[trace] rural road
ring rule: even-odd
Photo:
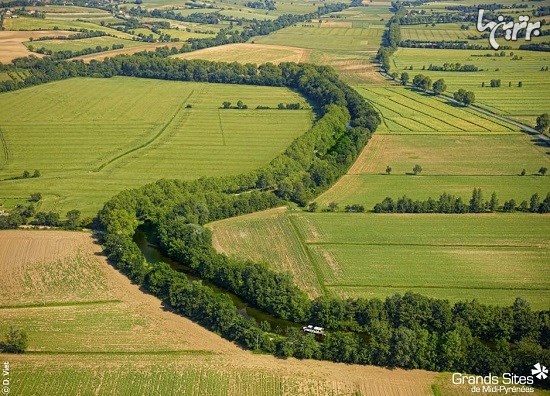
[[[535,135],[540,139],[544,141],[550,146],[550,138],[547,136],[541,133],[537,130],[527,125],[500,115],[494,113],[474,105],[469,105],[469,109],[470,108],[481,113],[495,118],[501,121],[506,122],[518,127],[528,133]],[[451,102],[460,105],[458,101],[448,95],[442,95]]]
[[[550,146],[550,137],[547,136],[541,133],[537,130],[525,124],[519,122],[497,114],[474,105],[467,106],[471,109],[486,115],[508,123],[518,127],[524,131],[532,135],[536,135],[536,137],[543,141]],[[448,94],[440,95],[444,97],[454,104],[461,105],[461,103]],[[390,80],[395,81],[392,77],[387,74],[383,72],[380,72],[383,76]],[[412,87],[409,83],[408,85]]]

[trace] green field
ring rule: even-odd
[[[382,124],[376,133],[385,134],[444,134],[448,135],[517,133],[518,129],[516,127],[470,109],[454,106],[445,98],[436,98],[431,95],[422,94],[400,86],[391,86],[385,84],[381,86],[368,85],[357,89],[378,111],[382,117]]]
[[[515,127],[469,109],[454,107],[442,99],[420,94],[400,86],[377,86],[357,89],[382,115],[382,124],[350,171],[316,201],[323,206],[333,201],[343,205],[357,203],[365,205],[368,210],[387,196],[399,197],[405,194],[414,199],[434,198],[445,192],[457,194],[468,200],[474,187],[479,187],[489,196],[495,190],[502,201],[513,198],[519,202],[530,197],[535,192],[544,195],[550,191],[550,178],[535,176],[540,168],[550,166],[547,146],[533,138],[518,131]],[[420,176],[407,175],[417,163],[423,168]],[[384,175],[387,166],[393,167],[391,176]],[[527,176],[518,176],[524,168]]]
[[[262,214],[241,217],[212,224],[216,247],[227,253],[253,258],[260,257],[274,268],[287,270],[286,264],[296,265],[292,271],[300,286],[311,294],[320,293],[336,294],[345,297],[383,297],[395,293],[403,293],[408,290],[453,301],[476,298],[482,302],[501,305],[511,304],[516,296],[526,297],[536,309],[547,308],[550,303],[550,276],[544,274],[550,247],[550,223],[547,216],[518,214],[505,215],[392,215],[325,213],[313,214],[269,211]]]
[[[439,23],[434,26],[430,25],[405,25],[401,26],[401,40],[409,40],[433,42],[448,41],[466,41],[470,44],[484,46],[489,50],[489,43],[487,38],[472,39],[471,37],[480,37],[482,33],[477,31],[474,24],[466,24],[470,28],[467,30],[460,29],[463,23]],[[527,43],[520,34],[517,41],[505,41],[504,38],[497,39],[498,42],[513,49],[518,49],[520,45]],[[548,41],[545,35],[537,37],[533,36],[530,43],[536,43]],[[517,19],[517,15],[512,13],[511,17]],[[538,18],[533,18],[531,22],[535,21]],[[530,11],[523,11],[529,14],[530,16]],[[506,14],[504,11],[502,14]]]
[[[283,119],[277,110],[254,110],[258,104],[276,107],[278,103],[305,102],[297,94],[282,88],[160,81],[130,78],[74,79],[51,83],[0,95],[0,128],[7,146],[0,171],[0,201],[24,201],[31,193],[41,192],[44,198],[40,209],[66,211],[76,207],[88,215],[94,214],[107,199],[119,191],[163,178],[189,179],[201,176],[236,174],[256,169],[284,150],[293,139],[308,129],[312,121],[311,110],[286,112]],[[249,106],[249,110],[218,110],[224,100],[235,103],[240,99]],[[9,180],[20,175],[25,170],[39,169],[43,175],[39,178]]]
[[[436,199],[444,192],[460,196],[466,203],[471,198],[473,188],[481,188],[485,199],[489,199],[492,192],[496,192],[501,204],[506,200],[513,199],[519,204],[523,200],[529,201],[532,194],[537,193],[543,197],[550,191],[550,177],[528,176],[467,176],[445,175],[441,176],[379,175],[357,174],[359,175],[345,175],[328,191],[315,200],[323,207],[334,201],[342,207],[349,204],[363,204],[367,210],[372,210],[375,204],[382,201],[386,197],[398,198],[404,195],[415,200],[423,200],[431,197]]]
[[[275,32],[269,35],[254,38],[255,42],[263,44],[273,44],[300,47],[310,49],[316,49],[326,51],[347,51],[376,52],[380,44],[380,38],[383,31],[383,27],[360,28],[344,27],[332,27],[326,22],[319,24],[320,23],[303,24],[299,26],[292,26]]]
[[[122,44],[126,48],[143,45],[143,42],[123,39],[107,36],[101,36],[103,37],[98,37],[74,40],[50,40],[30,41],[25,43],[28,49],[31,45],[34,49],[44,48],[55,52],[68,50],[73,51],[78,51],[89,48],[96,48],[97,46],[108,47],[111,49],[112,45],[118,45]]]
[[[335,20],[343,20],[352,22],[353,27],[384,26],[391,17],[392,13],[389,9],[389,3],[385,5],[381,4],[372,5],[368,4],[362,7],[352,7],[339,12],[332,13],[323,18]]]
[[[447,90],[452,93],[460,88],[471,90],[475,93],[476,99],[475,104],[488,109],[493,112],[533,125],[537,116],[549,110],[547,93],[550,88],[549,72],[539,70],[543,67],[550,65],[550,57],[548,53],[531,51],[506,51],[506,57],[486,57],[485,54],[495,54],[491,51],[453,50],[399,48],[392,58],[392,70],[400,73],[412,65],[413,70],[407,70],[411,78],[418,73],[430,76],[434,81],[442,77],[448,86]],[[422,70],[431,64],[439,66],[449,62],[474,65],[484,70],[477,72],[450,72]],[[491,88],[489,84],[491,79],[501,79],[501,88]],[[515,60],[510,56],[510,52],[522,59]],[[520,80],[524,86],[517,87]],[[481,87],[484,82],[486,87]],[[508,86],[511,81],[511,87]]]
[[[345,297],[381,297],[410,290],[431,296],[455,301],[475,298],[490,304],[510,304],[518,295],[526,298],[538,309],[546,308],[550,302],[550,277],[534,275],[545,267],[550,247],[548,216],[523,214],[453,215],[399,215],[268,212],[212,223],[215,247],[228,254],[266,261],[276,269],[290,271],[300,286],[311,295],[336,294]],[[460,195],[467,203],[474,187],[481,187],[486,200],[494,190],[502,203],[507,199],[528,200],[535,191],[544,197],[550,190],[550,178],[535,175],[540,167],[550,165],[547,146],[511,125],[469,109],[452,106],[446,99],[420,94],[403,87],[386,83],[377,85],[362,84],[358,91],[379,110],[383,122],[354,165],[333,187],[315,200],[323,210],[332,202],[338,203],[340,212],[347,204],[363,204],[368,211],[387,196],[395,198],[406,195],[414,199],[436,198],[444,192]],[[419,176],[409,175],[416,163],[424,169]],[[384,175],[387,165],[392,167],[392,175]],[[525,167],[526,176],[518,175]]]
[[[215,35],[213,34],[207,34],[192,32],[188,32],[184,29],[162,29],[162,33],[170,35],[173,38],[178,38],[181,40],[179,41],[184,41],[190,38],[207,38],[212,37]]]
[[[393,175],[404,175],[411,172],[415,164],[421,165],[423,169],[421,175],[425,176],[444,175],[476,175],[514,176],[519,175],[525,168],[526,176],[536,174],[541,167],[550,167],[550,157],[546,154],[547,148],[534,144],[531,137],[518,134],[511,135],[497,134],[462,135],[378,134],[371,139],[369,147],[356,162],[348,173],[352,175],[361,174],[384,174],[387,166],[391,166]]]
[[[276,19],[276,15],[271,15],[265,10],[258,9],[258,10],[243,7],[236,9],[232,8],[228,8],[218,12],[222,15],[235,18],[253,19],[262,20],[272,20]]]
[[[244,216],[237,217],[215,222],[209,225],[214,234],[214,246],[228,255],[234,255],[256,261],[264,261],[271,264],[274,268],[292,273],[294,280],[302,290],[306,291],[310,297],[316,297],[322,294],[323,290],[322,285],[315,273],[316,269],[311,260],[310,253],[299,236],[291,217],[286,215],[280,209],[276,209]],[[269,239],[269,243],[266,243],[266,235]]]

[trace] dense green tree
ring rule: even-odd
[[[536,193],[532,195],[530,199],[529,211],[532,212],[537,212],[541,203],[540,197],[539,197],[538,193]]]
[[[353,334],[342,332],[330,332],[325,337],[323,344],[323,349],[322,354],[325,359],[337,362],[354,363],[358,361],[359,340],[358,337]]]
[[[497,192],[493,192],[491,196],[490,200],[487,205],[487,208],[492,212],[496,211],[498,209],[499,203],[496,193]]]
[[[438,366],[439,371],[465,371],[468,367],[466,362],[467,360],[468,347],[472,342],[472,336],[469,328],[459,324],[454,330],[444,333],[441,338],[439,352],[440,356]]]
[[[392,353],[391,349],[393,334],[392,328],[387,321],[375,319],[368,326],[369,337],[367,342],[368,362],[376,365],[385,366],[390,364]]]
[[[447,87],[445,83],[444,79],[439,79],[435,81],[432,86],[432,89],[435,95],[438,95],[446,91]]]
[[[66,217],[67,221],[66,219],[65,227],[70,230],[74,230],[80,227],[81,225],[81,212],[78,210],[71,210],[67,212]]]
[[[23,353],[27,349],[28,341],[28,337],[26,331],[20,328],[10,326],[6,337],[6,341],[1,348],[6,352],[11,353]]]
[[[460,89],[453,94],[454,99],[465,106],[469,106],[470,104],[474,103],[475,99],[475,93],[471,91],[467,91],[463,89]]]
[[[413,85],[414,87],[424,91],[428,91],[432,86],[432,81],[430,77],[421,74],[417,74],[413,79]]]
[[[549,113],[544,113],[536,118],[536,124],[535,128],[540,132],[543,133],[547,133],[550,129],[550,117]]]
[[[474,188],[469,204],[469,211],[475,213],[479,213],[484,211],[485,207],[483,201],[483,195],[481,189],[482,188]]]
[[[40,193],[34,193],[30,195],[30,201],[33,202],[37,202],[41,200],[42,198],[42,194]]]
[[[503,207],[503,211],[508,212],[513,212],[516,208],[516,201],[513,199],[504,202]]]

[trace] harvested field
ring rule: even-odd
[[[436,378],[436,374],[424,371],[389,370],[377,367],[341,364],[309,360],[277,359],[271,356],[254,354],[244,351],[183,317],[164,309],[157,298],[143,293],[125,277],[108,264],[89,234],[53,231],[2,231],[0,241],[4,253],[0,257],[3,278],[14,276],[18,267],[27,270],[36,258],[50,263],[51,267],[68,277],[71,269],[56,267],[58,259],[77,256],[84,252],[102,276],[112,301],[92,304],[72,304],[11,308],[1,308],[3,320],[0,326],[2,334],[10,324],[24,327],[29,335],[30,354],[9,356],[12,369],[11,392],[18,395],[47,394],[65,395],[86,394],[169,394],[175,393],[201,395],[348,395],[358,391],[366,395],[430,395],[430,385]],[[20,241],[30,241],[40,247],[17,255],[17,261],[11,259],[11,255],[5,253],[6,247],[25,245]],[[14,294],[16,286],[8,285],[8,291]],[[83,282],[72,289],[87,288]],[[68,300],[73,292],[66,288]],[[0,355],[5,360],[9,355]]]
[[[50,31],[0,31],[0,63],[10,63],[13,59],[30,55],[31,53],[23,43],[29,41],[30,38],[34,39],[36,38],[55,35],[56,36],[65,36],[70,34],[74,34],[74,32],[64,31],[56,31],[54,32]],[[44,55],[38,54],[34,54],[40,58]]]
[[[263,64],[269,62],[276,64],[283,62],[307,62],[309,55],[309,51],[305,49],[301,48],[285,46],[244,43],[239,43],[213,47],[188,53],[176,55],[175,57],[183,59],[202,59],[216,61]]]
[[[90,236],[86,233],[75,233],[59,231],[2,231],[0,241],[0,276],[4,281],[0,293],[1,306],[8,305],[49,304],[71,301],[75,302],[105,300],[114,299],[108,291],[107,283],[102,272],[98,270],[97,264],[90,258],[97,246],[90,244]]]
[[[0,324],[0,334],[4,333],[8,325],[13,324],[26,328],[29,334],[29,349],[37,351],[66,352],[118,352],[123,353],[141,351],[217,351],[221,353],[238,350],[235,346],[187,319],[163,309],[160,300],[143,292],[109,264],[101,253],[101,248],[88,232],[22,231],[0,231],[0,266],[2,279],[22,279],[24,283],[13,281],[2,288],[2,300],[4,307],[0,307],[3,320]],[[43,288],[24,281],[30,277],[47,280],[51,273],[55,273],[59,282],[52,287],[46,281]],[[76,265],[83,261],[88,264],[84,271]],[[26,297],[21,301],[16,297],[20,292]],[[72,266],[65,264],[71,259],[76,259]],[[96,294],[89,294],[93,290],[101,290]],[[134,342],[138,334],[140,343]],[[38,262],[43,264],[34,266]]]

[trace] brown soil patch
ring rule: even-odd
[[[20,57],[24,57],[32,54],[23,44],[31,38],[35,39],[40,37],[49,36],[65,36],[70,34],[74,34],[74,32],[64,31],[53,31],[0,31],[0,62],[5,63],[9,63],[14,59]],[[42,57],[44,55],[38,54],[34,54],[38,57]]]
[[[325,28],[352,28],[353,26],[352,22],[350,21],[329,21],[325,20],[321,22],[320,27]]]
[[[382,83],[387,80],[379,73],[379,67],[367,59],[350,59],[348,60],[340,60],[329,62],[329,64],[333,67],[345,78],[349,79],[355,83]]]

